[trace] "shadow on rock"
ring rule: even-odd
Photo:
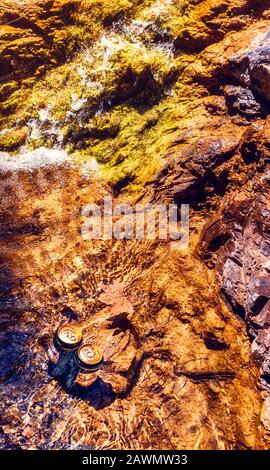
[[[63,376],[58,379],[58,382],[62,389],[73,398],[78,398],[82,400],[87,401],[91,406],[97,410],[100,410],[112,404],[116,397],[116,395],[112,388],[111,384],[104,382],[99,376],[89,387],[83,387],[75,383],[69,389],[66,385],[66,378],[67,377]],[[50,365],[48,371],[50,375],[51,369]]]
[[[91,406],[97,410],[102,409],[110,405],[115,400],[116,396],[112,388],[111,384],[104,382],[101,378],[97,378],[97,379],[91,386],[84,388],[80,386],[75,384],[73,388],[68,392],[72,397],[81,399],[88,402]]]

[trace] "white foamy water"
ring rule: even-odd
[[[83,176],[88,177],[92,174],[99,174],[99,165],[95,158],[91,157],[86,163],[81,165],[82,171]]]
[[[94,89],[99,92],[103,90],[107,75],[114,67],[115,63],[115,59],[118,53],[129,50],[131,55],[139,57],[142,62],[151,64],[157,58],[166,62],[172,55],[173,45],[169,43],[159,44],[145,44],[140,37],[140,28],[144,28],[142,24],[132,24],[125,29],[122,33],[112,32],[104,34],[91,51],[87,50],[83,52],[82,62],[78,67],[77,72],[81,79],[82,84]],[[98,76],[99,81],[95,80]]]
[[[62,145],[63,140],[63,136],[61,128],[63,123],[55,121],[51,118],[49,114],[44,119],[45,114],[38,113],[42,116],[37,119],[30,119],[27,123],[27,125],[30,129],[30,135],[29,140],[35,140],[42,139],[43,137],[54,138],[54,147],[60,149]],[[25,149],[23,147],[23,152]]]
[[[71,103],[71,107],[72,111],[79,111],[84,105],[87,101],[87,99],[83,98],[79,98],[78,95],[74,94],[73,94],[71,98],[72,99]]]
[[[51,120],[51,112],[49,108],[44,108],[39,111],[39,118],[41,122],[45,122],[49,120]]]
[[[42,168],[55,165],[61,165],[70,160],[66,152],[62,150],[52,149],[48,149],[42,146],[41,148],[22,154],[16,156],[12,156],[6,152],[0,152],[0,171],[6,172],[11,171],[17,171],[22,170],[27,171],[31,171],[35,169]]]
[[[130,22],[119,21],[114,23],[112,30],[101,35],[94,45],[90,48],[86,48],[80,55],[80,62],[77,66],[77,73],[83,86],[93,89],[97,92],[101,92],[104,88],[104,84],[107,76],[115,66],[117,54],[129,50],[132,55],[139,57],[141,61],[149,64],[154,63],[157,57],[165,62],[173,59],[173,40],[165,39],[169,32],[160,25],[160,18],[164,18],[169,17],[173,4],[173,0],[164,0],[155,2],[144,12],[146,17],[138,18]],[[157,33],[164,40],[160,42],[154,42],[149,39],[149,30]]]
[[[170,8],[175,5],[174,4],[174,0],[158,0],[152,4],[149,8],[144,11],[147,16],[151,16],[153,19],[153,17],[157,19],[162,16],[167,16],[170,12]]]

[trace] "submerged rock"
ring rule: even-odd
[[[4,345],[1,357],[1,445],[6,448],[39,449],[90,448],[139,449],[269,449],[269,380],[269,259],[268,220],[270,141],[268,112],[267,55],[270,10],[267,2],[258,0],[192,1],[173,0],[137,1],[121,0],[109,3],[104,0],[30,0],[19,2],[0,0],[2,69],[1,82],[0,188],[1,196],[0,219],[0,338]],[[186,203],[190,205],[190,240],[185,250],[171,252],[167,240],[85,240],[82,235],[82,207],[92,203],[102,205],[103,196],[112,195],[113,204]],[[104,364],[89,387],[67,390],[65,382],[53,380],[48,373],[47,344],[58,326],[66,320],[76,321],[83,329],[85,340],[98,345],[104,353]],[[125,285],[127,298],[120,293],[107,287]],[[27,141],[13,131],[28,128]],[[107,291],[101,294],[100,285]]]

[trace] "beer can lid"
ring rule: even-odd
[[[77,351],[77,355],[78,361],[83,367],[87,369],[91,369],[96,366],[100,365],[103,361],[103,357],[102,353],[99,348],[96,347],[89,344],[85,344],[80,347]]]
[[[80,328],[79,329],[76,325],[70,324],[64,324],[58,328],[57,333],[56,335],[59,342],[64,348],[68,349],[72,349],[79,346],[82,340],[82,334]]]

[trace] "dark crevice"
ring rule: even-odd
[[[268,302],[269,300],[269,298],[265,296],[259,296],[256,300],[254,304],[251,309],[253,315],[257,316],[262,310]]]
[[[216,380],[226,381],[229,380],[234,380],[237,374],[233,371],[187,371],[177,370],[175,367],[175,371],[174,371],[177,376],[182,376],[186,377],[195,382],[202,382]]]
[[[44,226],[38,226],[30,223],[26,223],[20,226],[12,226],[14,225],[7,226],[3,226],[2,224],[0,231],[0,240],[2,239],[3,240],[12,238],[17,236],[28,235],[32,235],[36,236],[41,234],[44,232],[45,228]]]
[[[221,288],[221,294],[226,302],[231,308],[235,314],[243,320],[245,321],[246,319],[246,314],[245,309],[242,305],[238,304],[238,302],[231,298],[224,288]]]
[[[226,233],[222,233],[214,238],[209,244],[208,249],[209,252],[214,252],[218,251],[221,247],[225,245],[226,243],[230,238],[230,234]]]

